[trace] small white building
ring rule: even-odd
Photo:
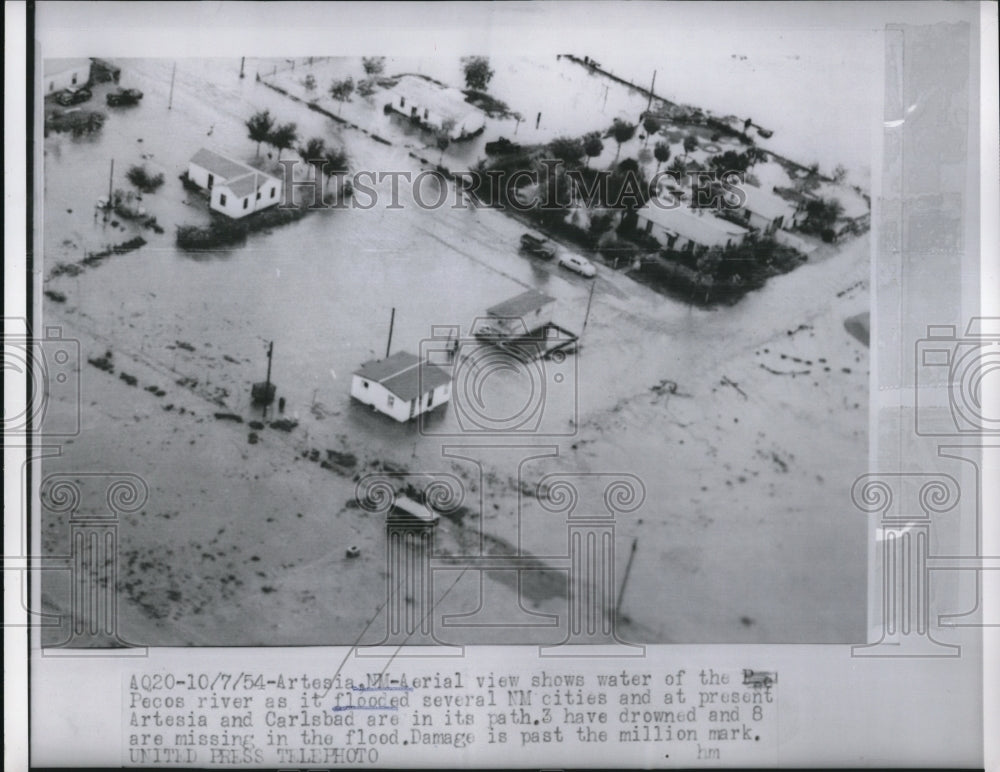
[[[277,204],[281,201],[283,186],[282,180],[203,147],[189,161],[188,176],[191,181],[210,193],[210,208],[236,219]]]
[[[403,423],[450,401],[452,377],[448,371],[407,352],[399,352],[381,360],[373,360],[363,364],[353,373],[350,396]]]
[[[426,79],[412,75],[403,75],[397,85],[387,91],[390,100],[388,107],[433,131],[441,131],[447,122],[452,124],[449,139],[458,140],[476,133],[485,127],[486,115],[482,110],[469,104],[460,90],[451,87],[441,86]]]
[[[56,93],[70,87],[83,87],[89,82],[91,74],[91,60],[87,58],[65,58],[63,59],[45,59],[43,66],[43,79],[45,94],[47,95]]]
[[[744,195],[743,205],[739,210],[740,215],[744,218],[749,226],[767,234],[772,234],[776,231],[792,226],[795,216],[795,207],[784,199],[774,194],[752,185],[745,185],[741,189]]]
[[[649,202],[637,212],[637,227],[653,237],[666,248],[674,250],[692,249],[696,247],[726,247],[741,244],[748,234],[749,230],[717,216],[706,209],[694,209],[681,202],[675,202],[671,205],[657,199]]]
[[[536,290],[530,289],[486,310],[491,324],[500,336],[515,336],[536,331],[551,324],[553,311],[555,306],[555,299]]]

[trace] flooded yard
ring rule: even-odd
[[[471,518],[439,527],[439,550],[456,554],[483,535],[536,556],[566,553],[566,525],[523,494],[549,473],[631,473],[643,482],[646,504],[615,522],[619,575],[635,538],[640,544],[624,604],[624,637],[649,642],[844,642],[863,636],[865,522],[850,515],[849,484],[867,467],[867,350],[844,330],[842,320],[867,308],[868,241],[850,240],[835,255],[777,278],[730,309],[702,310],[664,297],[603,266],[592,281],[518,252],[521,224],[500,211],[464,206],[419,207],[404,186],[398,208],[352,206],[321,211],[230,248],[195,254],[175,247],[175,226],[208,222],[207,206],[177,180],[202,145],[250,163],[258,158],[243,122],[260,108],[348,151],[352,170],[422,171],[408,151],[422,139],[394,128],[378,107],[347,103],[344,118],[371,117],[389,146],[306,108],[256,81],[254,59],[240,80],[238,60],[122,60],[122,84],[146,92],[138,108],[112,109],[101,134],[80,139],[52,134],[45,143],[44,272],[142,233],[147,245],[44,284],[67,299],[45,301],[45,322],[80,340],[83,431],[58,457],[44,461],[44,474],[89,469],[138,473],[150,487],[148,506],[120,526],[123,635],[131,642],[165,644],[348,644],[373,635],[378,609],[371,590],[385,584],[384,523],[352,506],[357,476],[382,469],[454,473],[465,481]],[[398,424],[349,398],[351,374],[364,361],[384,357],[394,308],[392,351],[420,352],[443,345],[434,328],[457,328],[464,338],[487,308],[531,287],[556,299],[555,322],[582,336],[578,353],[560,361],[489,376],[484,393],[490,410],[508,414],[543,389],[542,429],[503,439],[518,448],[477,462],[454,446],[468,443],[454,402],[423,424]],[[166,177],[162,188],[142,201],[166,232],[159,234],[95,215],[94,204],[107,190],[112,158],[118,188],[129,165],[141,163]],[[551,133],[602,128],[616,113],[644,107],[631,91],[612,89],[592,128],[570,118],[572,105],[546,102],[542,124]],[[568,597],[558,580],[528,594],[503,573],[484,581],[508,603],[524,595],[539,613],[564,614]],[[250,402],[250,385],[264,379],[269,342],[274,342],[272,376],[290,431],[251,425],[264,417]],[[479,580],[473,571],[439,586],[440,613],[466,613],[476,608]],[[581,67],[566,64],[573,100],[597,101],[605,91]],[[47,551],[67,550],[66,523],[52,515],[42,526]],[[565,66],[515,61],[497,70],[497,94],[532,67]],[[55,578],[44,587],[51,608],[65,607],[67,589]],[[323,467],[328,450],[357,459],[351,468]],[[540,630],[530,640],[559,641],[559,631]],[[113,372],[88,364],[110,353]],[[456,640],[474,643],[479,631],[452,632]],[[524,642],[525,631],[505,630],[511,642]],[[360,548],[360,559],[344,557],[348,546]]]

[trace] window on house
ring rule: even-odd
[[[425,108],[423,115],[423,116],[425,120],[428,119],[429,114],[429,110]]]
[[[243,201],[243,209],[247,209],[249,204],[249,198],[245,198]]]
[[[54,81],[52,82],[50,82],[49,90],[50,92],[54,90]]]
[[[369,384],[367,381],[363,381],[363,388],[367,389],[368,387],[369,389]]]
[[[391,408],[394,406],[395,399],[394,399],[393,395],[389,394],[391,395],[387,395],[387,406]]]
[[[257,191],[256,196],[256,200],[260,200],[262,195],[260,191]]]
[[[405,97],[401,96],[400,99],[400,105],[401,107],[405,107],[406,103],[405,101]]]
[[[224,194],[220,194],[220,197],[219,202],[221,206],[226,206],[226,195]]]
[[[651,233],[653,225],[652,221],[647,220],[646,222],[645,231],[647,234]]]
[[[271,198],[275,198],[276,196],[276,187],[272,187],[271,190]]]
[[[72,85],[76,85],[77,81],[77,74],[73,73],[72,80],[71,79]]]

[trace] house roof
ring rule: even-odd
[[[752,185],[747,185],[742,188],[745,196],[744,208],[769,220],[774,220],[779,217],[791,217],[794,213],[794,208],[782,198],[774,194]]]
[[[486,310],[488,315],[502,318],[521,317],[526,314],[534,311],[550,303],[555,302],[553,298],[535,290],[531,289],[492,307]]]
[[[686,205],[682,204],[673,208],[666,208],[648,202],[643,208],[638,211],[638,215],[694,243],[705,246],[724,246],[729,240],[746,236],[748,230],[718,217],[703,209],[692,209]]]
[[[439,85],[419,76],[404,75],[391,90],[395,94],[406,97],[415,106],[428,109],[443,118],[451,118],[458,124],[475,112],[485,119],[485,113],[467,102],[463,93],[456,88]]]
[[[82,67],[90,67],[91,61],[89,58],[59,58],[55,59],[44,59],[43,66],[44,77],[48,77],[72,70],[78,69]]]
[[[245,197],[254,193],[262,187],[270,178],[269,176],[257,171],[255,171],[236,178],[228,180],[221,184],[231,190],[236,197],[241,198]]]
[[[206,169],[223,180],[229,181],[257,171],[246,164],[229,158],[206,148],[200,148],[190,160],[194,164]]]
[[[382,360],[373,360],[362,364],[354,374],[378,383],[402,400],[409,401],[437,387],[451,382],[451,375],[441,367],[428,362],[421,362],[417,356],[402,351]]]

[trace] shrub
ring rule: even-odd
[[[126,174],[127,179],[137,188],[144,193],[151,193],[157,190],[164,183],[164,177],[162,173],[150,174],[144,166],[131,166]]]

